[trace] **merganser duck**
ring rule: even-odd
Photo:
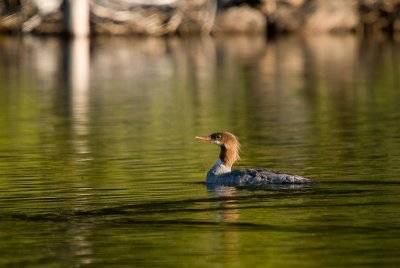
[[[261,169],[244,169],[231,171],[233,164],[240,159],[239,152],[240,148],[240,144],[236,136],[228,132],[217,132],[207,136],[196,136],[195,138],[202,141],[214,143],[220,147],[220,152],[219,157],[207,174],[206,181],[207,186],[208,185],[239,186],[259,186],[275,184],[308,184],[312,182],[311,180],[297,175],[281,173],[276,171]]]

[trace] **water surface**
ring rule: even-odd
[[[0,241],[0,266],[9,267],[155,267],[347,267],[393,267],[399,264],[400,236],[400,43],[388,40],[361,40],[354,36],[320,36],[305,37],[288,36],[270,40],[260,37],[192,38],[99,38],[73,41],[52,37],[0,37]],[[195,140],[194,135],[205,135],[217,130],[228,130],[239,136],[242,146],[242,160],[235,167],[265,167],[302,175],[321,182],[313,187],[270,187],[254,189],[217,188],[208,190],[204,184],[205,174],[218,155],[218,148]]]

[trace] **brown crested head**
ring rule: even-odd
[[[213,143],[218,145],[221,149],[219,157],[222,162],[226,165],[230,167],[238,160],[240,160],[239,152],[240,150],[240,144],[236,136],[231,133],[227,132],[215,132],[208,136],[196,136],[195,138],[205,141]]]

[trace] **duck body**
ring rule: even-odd
[[[277,171],[265,169],[243,169],[230,171],[229,167],[226,167],[222,161],[218,159],[215,164],[208,172],[206,178],[206,184],[209,185],[240,186],[259,186],[275,184],[287,185],[288,184],[308,184],[312,181],[297,175],[292,174],[288,174]]]
[[[309,184],[313,182],[311,180],[297,175],[284,173],[266,169],[251,169],[231,170],[233,163],[239,159],[239,154],[240,144],[235,136],[228,132],[217,132],[207,136],[196,136],[197,139],[217,144],[221,149],[219,157],[207,174],[206,179],[206,184],[209,185],[238,186],[256,186],[279,185],[302,184]]]

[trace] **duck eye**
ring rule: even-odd
[[[217,139],[221,139],[222,137],[219,133],[216,137]]]

